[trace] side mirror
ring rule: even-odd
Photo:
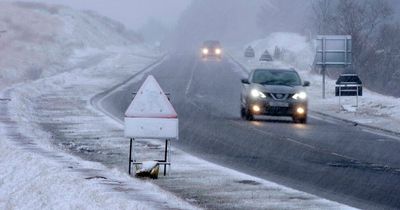
[[[247,79],[241,79],[241,82],[244,84],[250,84],[249,80]]]
[[[305,87],[309,87],[310,86],[310,82],[308,81],[304,81],[303,86]]]

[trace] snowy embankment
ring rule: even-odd
[[[106,167],[99,163],[87,161],[70,154],[73,143],[64,145],[63,136],[57,135],[55,127],[59,126],[66,130],[72,131],[76,138],[87,139],[87,145],[80,145],[77,149],[83,153],[90,152],[91,147],[124,146],[123,141],[128,142],[122,137],[118,142],[113,135],[123,134],[118,126],[106,116],[101,115],[92,108],[89,101],[95,94],[123,81],[133,73],[155,62],[156,60],[133,55],[125,48],[118,49],[114,48],[101,62],[85,69],[79,68],[29,83],[18,85],[5,91],[2,96],[11,97],[12,101],[1,105],[3,142],[0,146],[0,167],[7,169],[0,173],[1,184],[0,197],[0,209],[74,209],[78,208],[87,209],[158,209],[162,208],[193,209],[190,205],[173,195],[148,182],[129,177],[125,171]],[[99,150],[94,152],[103,152]]]
[[[92,129],[112,132],[115,126],[108,118],[92,110],[89,100],[95,94],[123,81],[135,72],[155,62],[159,56],[139,45],[138,40],[118,24],[92,13],[78,12],[64,7],[27,3],[0,3],[0,31],[4,30],[0,38],[1,93],[1,98],[10,98],[12,101],[0,101],[0,132],[1,136],[0,153],[0,209],[158,209],[162,208],[193,209],[186,202],[150,183],[129,177],[126,173],[115,169],[111,170],[102,164],[84,160],[64,150],[55,143],[64,139],[49,131],[52,125],[46,125],[46,120],[51,119],[53,123],[67,128],[75,125],[77,129],[88,132]]]
[[[322,76],[314,73],[311,70],[315,52],[311,44],[307,41],[306,37],[290,33],[274,33],[264,39],[254,41],[245,46],[244,49],[237,50],[232,53],[233,58],[249,70],[260,66],[269,67],[292,67],[296,68],[303,79],[311,82],[311,87],[307,88],[309,97],[309,106],[310,110],[342,119],[356,122],[361,124],[395,132],[400,133],[400,99],[379,94],[364,88],[363,96],[359,98],[359,106],[357,109],[352,106],[356,104],[356,97],[342,97],[342,108],[339,104],[339,98],[334,96],[335,84],[336,80],[327,78],[326,83],[326,99],[322,99]],[[260,63],[258,60],[264,50],[268,50],[272,56],[275,50],[275,46],[284,51],[283,55],[280,59],[273,62]],[[251,46],[255,49],[256,55],[254,59],[244,58],[244,50],[247,46]]]
[[[88,49],[90,48],[103,49],[108,46],[115,45],[119,46],[126,45],[139,44],[139,39],[137,35],[127,30],[121,25],[113,21],[90,12],[77,12],[62,6],[53,6],[36,3],[19,2],[11,3],[0,1],[0,89],[13,83],[32,80],[69,70],[71,67],[68,58],[72,55],[76,49]]]

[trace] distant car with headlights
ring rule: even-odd
[[[221,59],[222,57],[222,48],[220,42],[215,40],[208,40],[210,41],[205,41],[202,46],[201,53],[202,58],[205,59],[210,58],[214,58]]]
[[[241,95],[241,118],[248,120],[254,120],[254,116],[260,115],[279,116],[288,116],[292,117],[293,121],[297,123],[307,123],[307,114],[308,108],[307,95],[305,91],[305,87],[309,86],[311,82],[305,81],[303,83],[298,73],[293,69],[265,69],[261,68],[251,71],[248,79],[242,79],[242,83],[243,85]]]

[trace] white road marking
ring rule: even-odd
[[[377,135],[383,137],[393,140],[400,141],[400,137],[398,136],[393,135],[391,134],[387,134],[379,131],[373,130],[366,128],[362,128],[361,130],[365,132],[366,132]],[[376,139],[381,141],[383,140],[381,139]],[[387,141],[386,139],[385,141]]]
[[[194,64],[191,70],[191,75],[185,91],[185,96],[187,96],[189,92],[192,82],[194,76],[194,72],[198,64],[198,60],[196,59]]]
[[[158,66],[168,59],[168,56],[165,56],[163,59],[159,60],[152,64],[151,63],[151,67],[149,68],[146,67],[144,71],[135,76],[129,80],[117,86],[112,90],[110,91],[99,100],[92,104],[93,106],[101,112],[105,114],[118,123],[123,125],[124,124],[124,120],[122,120],[115,116],[111,113],[101,106],[102,102],[117,91],[120,91],[121,88],[123,88],[133,82],[135,82],[135,79],[139,77],[143,77],[144,74],[153,70]],[[97,96],[93,97],[94,98]]]

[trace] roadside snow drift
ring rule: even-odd
[[[123,25],[90,12],[80,12],[61,6],[51,6],[37,3],[17,2],[12,3],[0,1],[0,89],[12,83],[39,78],[67,70],[68,58],[77,49],[94,48],[103,49],[108,46],[113,45],[121,46],[134,44],[140,42],[135,34],[124,29]]]

